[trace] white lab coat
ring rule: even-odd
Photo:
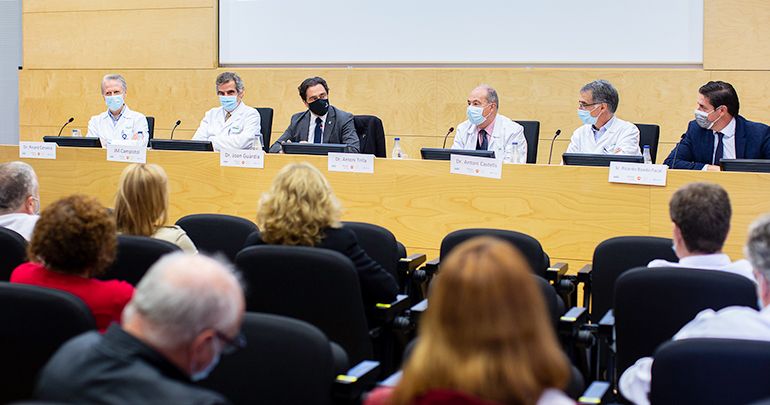
[[[526,163],[527,155],[527,144],[523,128],[521,125],[498,113],[494,122],[494,127],[489,141],[488,150],[494,151],[496,159],[503,159],[506,146],[518,141],[519,163]],[[478,128],[467,120],[458,125],[453,144],[451,149],[475,150],[478,138]]]
[[[237,107],[231,112],[231,116],[225,123],[226,112],[223,107],[217,107],[210,110],[206,113],[192,139],[192,140],[211,141],[214,150],[219,151],[222,149],[253,149],[254,135],[261,132],[261,121],[259,112],[254,108],[248,106],[241,101]]]
[[[131,110],[124,104],[123,111],[117,122],[113,121],[108,110],[90,119],[86,136],[99,137],[103,147],[109,144],[115,145],[136,146],[146,146],[149,138],[148,124],[145,115]],[[141,130],[145,135],[143,140],[138,139],[134,140],[131,138]]]
[[[640,136],[639,131],[637,126],[614,116],[605,124],[606,132],[596,141],[592,126],[587,124],[580,127],[574,131],[566,153],[607,154],[642,155],[639,146]]]

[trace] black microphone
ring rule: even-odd
[[[557,130],[554,137],[553,138],[551,143],[549,155],[549,159],[548,163],[550,166],[552,156],[553,146],[556,138],[560,135],[561,131],[562,130],[558,129]]]
[[[181,120],[178,120],[175,125],[173,129],[172,130],[170,138],[171,140],[173,139],[173,135],[174,131],[175,130],[177,126],[181,124]]]
[[[679,145],[686,135],[684,132],[680,138],[680,142],[678,142],[675,149],[675,153],[674,158],[672,162],[671,169],[673,169],[675,164],[678,152]]]
[[[74,120],[74,117],[71,117],[62,127],[60,130],[58,135],[56,136],[61,136],[61,134],[64,128],[65,127]]]
[[[446,144],[446,141],[449,135],[450,134],[454,131],[454,127],[450,127],[450,128],[444,139],[444,143],[443,144],[442,149],[444,149]]]

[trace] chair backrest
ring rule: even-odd
[[[657,153],[660,134],[660,129],[659,125],[651,124],[635,124],[638,128],[640,132],[640,140],[639,144],[640,150],[643,152],[644,145],[649,145],[651,154],[652,164],[656,163],[656,159]]]
[[[656,352],[653,364],[650,397],[651,404],[699,405],[703,404],[742,405],[770,396],[770,342],[729,339],[684,339],[663,344]]]
[[[266,153],[270,146],[271,135],[272,131],[273,115],[274,111],[273,108],[265,107],[256,107],[260,115],[261,132],[263,141],[263,148]]]
[[[554,331],[558,332],[558,325],[560,317],[565,313],[565,305],[562,299],[558,294],[555,288],[551,285],[549,281],[538,275],[533,275],[536,283],[540,288],[543,294],[543,297],[547,307],[549,315],[553,321]]]
[[[6,228],[0,227],[0,281],[9,281],[11,273],[19,265],[27,261],[26,250],[27,242],[21,235],[14,231]]]
[[[113,279],[122,280],[136,286],[147,271],[160,257],[168,253],[181,250],[178,246],[169,242],[148,237],[131,235],[118,235],[118,239],[117,254],[114,262],[107,268],[105,272],[96,277],[103,280],[109,280]]]
[[[757,308],[757,299],[755,283],[745,277],[721,271],[666,267],[658,268],[639,267],[630,270],[621,275],[616,282],[614,309],[618,376],[640,358],[650,356],[659,345],[672,337],[701,311],[709,308],[716,310],[735,305]]]
[[[372,154],[378,157],[386,157],[385,137],[383,125],[381,119],[375,116],[369,115],[356,115],[354,118],[354,123],[359,139],[360,149],[360,153]]]
[[[321,329],[331,341],[335,342],[345,349],[351,364],[357,364],[363,360],[371,360],[373,356],[357,272],[351,260],[334,250],[297,246],[264,245],[245,248],[236,257],[235,262],[247,284],[246,311],[269,313],[286,316],[306,321]]]
[[[398,281],[400,286],[403,286],[402,280],[399,280],[399,275],[397,269],[399,258],[399,247],[394,235],[387,229],[378,225],[361,222],[341,221],[344,227],[351,230],[356,234],[359,244],[370,257],[393,276]]]
[[[631,268],[645,266],[654,259],[664,259],[671,262],[677,262],[678,258],[672,249],[672,240],[667,238],[640,236],[622,236],[608,239],[600,243],[594,251],[593,259],[590,321],[596,323],[612,308],[614,287],[616,279],[625,271]]]
[[[475,229],[465,229],[452,232],[443,238],[440,249],[440,256],[442,260],[450,252],[452,248],[470,238],[483,235],[496,237],[508,241],[517,247],[527,259],[534,273],[542,277],[546,277],[546,271],[550,264],[549,260],[544,252],[540,243],[534,238],[530,236],[519,232],[507,230],[495,229],[473,228]]]
[[[223,356],[220,363],[206,380],[201,381],[201,385],[221,393],[235,404],[277,404],[294,405],[317,404],[322,405],[329,404],[331,399],[331,388],[335,377],[332,365],[332,353],[329,340],[320,329],[306,322],[282,316],[256,313],[246,313],[241,330],[246,339],[247,347],[230,356]]]
[[[536,163],[538,149],[540,126],[540,121],[515,121],[524,127],[524,134],[526,139],[527,145],[527,156],[526,163],[530,163],[532,164]]]
[[[0,352],[0,404],[29,398],[32,394],[38,373],[61,344],[80,333],[97,329],[93,315],[87,305],[75,295],[59,290],[29,285],[0,282],[0,347],[4,348]]]
[[[218,214],[193,214],[181,218],[176,222],[188,235],[195,244],[198,250],[210,254],[221,252],[232,262],[238,252],[242,249],[247,238],[252,233],[258,231],[258,226],[248,219],[230,215]]]
[[[147,116],[146,115],[146,119],[148,124],[148,139],[154,139],[154,133],[155,117]]]

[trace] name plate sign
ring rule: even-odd
[[[53,142],[31,142],[19,141],[19,158],[26,158],[51,159],[56,159],[56,150],[57,144]]]
[[[230,149],[222,149],[220,152],[220,166],[237,167],[257,168],[261,169],[264,168],[264,158],[265,152],[262,150],[252,150]]]
[[[368,154],[338,153],[332,152],[328,154],[328,171],[360,173],[374,173],[374,155]]]
[[[611,162],[609,172],[609,182],[615,183],[636,184],[642,185],[665,186],[666,182],[668,165],[658,165],[637,163],[621,162]]]
[[[482,177],[501,179],[502,165],[502,161],[494,158],[487,158],[471,156],[451,154],[450,159],[451,163],[450,168],[450,173],[457,174],[461,174]]]
[[[134,163],[146,163],[147,149],[145,146],[136,146],[114,145],[107,145],[107,161],[125,162]]]

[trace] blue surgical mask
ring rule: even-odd
[[[238,106],[238,103],[237,96],[233,95],[234,96],[224,96],[220,95],[219,97],[221,105],[223,106],[226,111],[231,112]]]
[[[110,96],[105,96],[105,100],[106,104],[111,111],[118,111],[122,106],[124,102],[123,94],[118,95]]]
[[[486,120],[489,115],[485,116],[483,115],[483,111],[485,107],[468,106],[466,113],[469,120],[473,125],[480,125]],[[490,113],[491,116],[491,110]]]
[[[190,378],[192,382],[200,381],[207,378],[209,375],[218,364],[220,359],[221,354],[219,346],[218,339],[212,339],[212,350],[216,353],[209,364],[202,370],[199,371],[192,374]]]
[[[598,120],[598,114],[597,117],[592,117],[591,114],[598,106],[597,106],[592,110],[590,110],[578,109],[578,116],[583,123],[589,125],[595,125]]]

